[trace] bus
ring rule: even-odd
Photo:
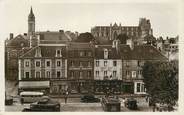
[[[42,97],[43,95],[44,97],[44,93],[42,92],[31,92],[25,91],[27,92],[21,92],[20,95],[20,99],[21,103],[30,103],[40,100]]]

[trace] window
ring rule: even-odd
[[[137,66],[140,67],[141,65],[141,61],[137,61]]]
[[[82,62],[79,62],[80,67],[82,67]]]
[[[113,77],[116,77],[117,72],[115,71],[113,71]]]
[[[132,78],[135,78],[136,76],[136,71],[132,71]]]
[[[142,84],[138,83],[137,84],[137,92],[140,92],[140,85]]]
[[[51,62],[50,61],[46,61],[46,67],[50,67],[51,66]]]
[[[108,57],[108,50],[106,49],[104,49],[104,59],[107,59]]]
[[[107,61],[104,61],[104,66],[107,66]]]
[[[26,61],[25,63],[25,67],[29,67],[29,61]]]
[[[72,70],[71,74],[71,78],[75,77],[74,76],[74,72]]]
[[[29,72],[25,72],[25,78],[29,78],[30,74],[29,76]]]
[[[104,71],[104,76],[107,76],[107,71]]]
[[[74,66],[74,61],[71,61],[71,66]]]
[[[38,70],[36,73],[36,78],[41,78],[40,72]]]
[[[40,62],[41,63],[40,61],[36,61],[35,65],[37,66],[35,67],[40,67],[41,66]]]
[[[80,70],[79,75],[80,79],[82,79],[82,72]]]
[[[99,77],[99,71],[96,71],[96,77]]]
[[[130,73],[127,69],[126,71],[126,76],[129,76],[130,74]]]
[[[129,61],[126,61],[125,64],[126,67],[130,66],[129,65]]]
[[[91,77],[91,71],[88,71],[87,73],[87,77]]]
[[[57,63],[57,67],[61,67],[61,61],[60,61],[55,62]]]
[[[92,55],[92,53],[90,52],[88,52],[88,56],[91,57]]]
[[[138,75],[142,75],[142,70],[138,70]]]
[[[50,78],[50,71],[46,71],[46,78]]]
[[[61,74],[61,72],[59,71],[57,71],[57,78],[60,78]]]
[[[99,61],[96,61],[96,67],[99,67]]]
[[[84,56],[84,52],[82,51],[79,53],[81,57]]]
[[[61,56],[61,51],[62,50],[58,49],[56,51],[56,57],[61,57],[62,55]]]
[[[91,62],[88,62],[88,67],[91,67]]]
[[[117,61],[113,61],[113,66],[117,66]]]

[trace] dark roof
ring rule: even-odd
[[[78,49],[90,49],[94,48],[94,44],[92,43],[87,43],[73,42],[68,42],[67,46],[68,44],[68,49],[76,50],[75,49],[77,50]]]
[[[112,41],[107,39],[106,37],[96,37],[95,40],[97,44],[102,45],[111,45],[112,43]]]
[[[108,59],[120,59],[120,52],[117,52],[119,51],[115,49],[117,48],[112,48],[112,45],[97,45],[99,46],[95,48],[95,57],[98,59],[104,59],[104,49],[107,49],[108,51]]]
[[[64,33],[64,31],[57,31],[59,32],[55,31],[47,31],[45,32],[37,32],[36,34],[40,35],[40,42],[43,43],[41,42],[45,43],[49,43],[47,44],[52,43],[50,44],[55,43],[62,43],[60,42],[65,43],[71,40],[70,36]]]
[[[35,18],[33,11],[31,6],[31,8],[30,13],[28,17],[29,22],[30,21],[33,20],[34,22]]]
[[[6,46],[11,47],[18,47],[16,48],[24,47],[28,47],[29,45],[29,40],[26,38],[28,37],[20,34],[18,35],[12,39],[8,40],[7,39],[7,43]]]
[[[150,45],[135,45],[133,49],[130,48],[129,45],[120,45],[121,57],[122,59],[129,60],[166,60],[168,59],[157,50],[157,49]]]
[[[56,54],[56,49],[60,49],[63,51],[61,53],[63,58],[66,58],[66,47],[64,46],[37,46],[33,48],[27,52],[23,54],[20,58],[31,58],[35,57],[36,50],[40,48],[41,50],[41,56],[47,58],[47,57],[52,58],[54,58]]]

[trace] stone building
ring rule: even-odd
[[[68,57],[67,60],[67,70],[69,89],[71,93],[82,93],[93,92],[93,88],[94,74],[93,75],[94,69],[94,45],[91,43],[77,43],[71,42],[66,45],[68,45],[67,48]]]
[[[168,59],[163,55],[154,47],[150,45],[136,45],[132,43],[134,42],[127,42],[131,44],[124,45],[120,45],[120,49],[122,62],[122,81],[123,79],[122,88],[122,93],[125,94],[145,94],[146,92],[146,88],[145,90],[143,79],[144,79],[142,75],[142,68],[145,62],[148,61],[168,61]]]
[[[111,93],[118,94],[120,94],[121,90],[122,74],[122,62],[119,49],[118,48],[119,42],[121,41],[115,40],[114,39],[113,45],[96,45],[95,50],[94,67],[94,75],[95,85],[94,83],[95,89],[95,93],[99,94],[99,93],[103,94],[104,93],[108,93],[108,92],[105,91],[108,90],[110,94]]]
[[[140,42],[144,41],[144,37],[148,36],[153,34],[151,26],[150,20],[145,18],[140,18],[139,23],[139,25],[137,26],[125,26],[121,25],[121,22],[119,25],[115,23],[114,25],[110,24],[110,26],[96,26],[91,29],[91,31],[92,35],[96,38],[105,38],[109,40],[113,40],[117,38],[118,35],[122,34],[126,34],[129,38],[133,38],[139,42]]]
[[[58,94],[63,93],[67,88],[67,82],[66,84],[67,76],[67,67],[66,50],[66,46],[38,46],[31,49],[31,50],[27,52],[19,58],[19,91],[42,91],[47,93]]]
[[[13,37],[13,33],[10,33],[10,38],[5,41],[5,75],[7,80],[18,80],[18,59],[21,54],[28,50],[29,50],[29,39],[28,41],[27,36],[26,34],[22,35],[20,34],[15,37]]]

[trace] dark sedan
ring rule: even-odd
[[[85,95],[81,97],[81,102],[90,103],[100,102],[100,99],[95,97],[94,95]]]
[[[30,108],[26,108],[22,111],[30,111],[45,112],[43,111],[48,112],[52,112],[57,111],[55,112],[60,111],[60,103],[54,101],[49,98],[42,98],[42,99],[38,101],[31,104],[30,103]]]
[[[134,110],[138,109],[137,104],[137,100],[133,98],[130,98],[126,100],[125,103],[125,107],[130,108],[128,109]]]

